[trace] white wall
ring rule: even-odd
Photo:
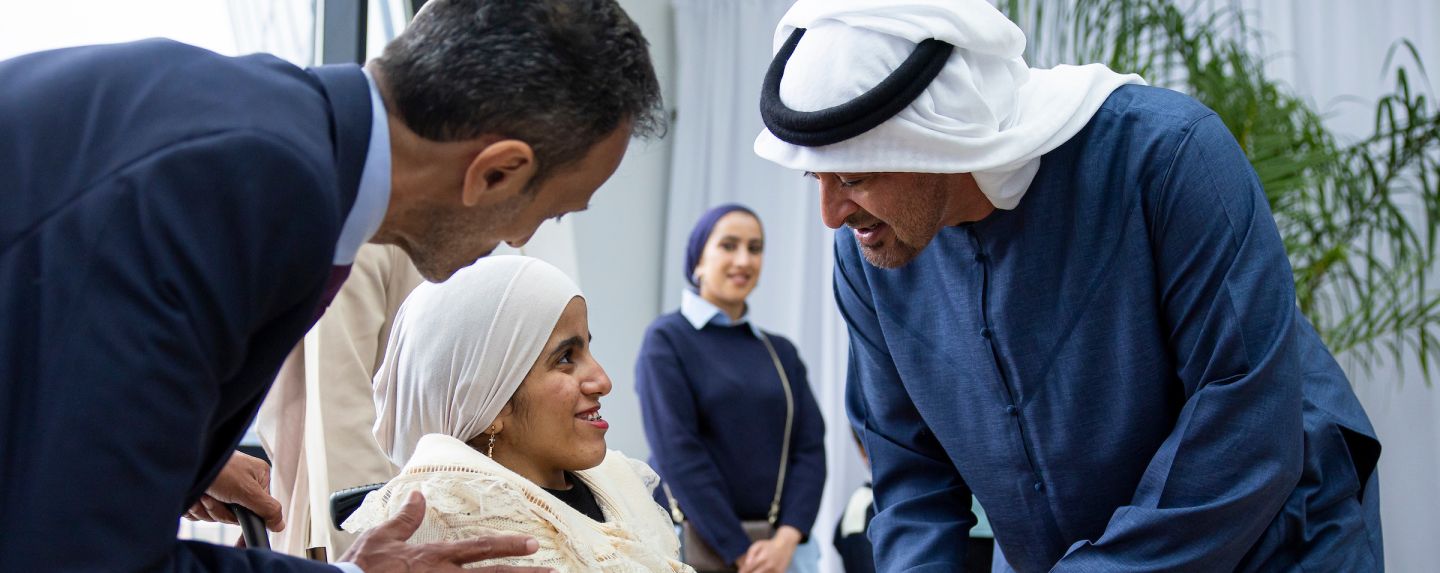
[[[650,455],[641,427],[639,403],[634,390],[634,363],[645,328],[660,313],[662,254],[671,145],[669,137],[657,141],[633,141],[617,173],[597,192],[588,211],[573,216],[578,260],[578,278],[588,301],[591,331],[595,337],[593,351],[613,381],[614,390],[602,403],[603,416],[612,424],[607,439],[610,447],[642,460]],[[623,0],[619,1],[651,43],[651,54],[666,102],[666,111],[673,111],[674,80],[674,27],[670,3],[665,0]]]

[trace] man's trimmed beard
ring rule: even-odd
[[[916,247],[897,239],[892,239],[889,243],[881,245],[882,249],[872,249],[861,245],[861,254],[869,264],[882,269],[897,269],[902,267],[915,259],[925,246]]]
[[[861,255],[873,266],[884,269],[898,269],[913,261],[930,243],[944,226],[940,211],[945,202],[945,190],[938,179],[922,188],[901,191],[905,199],[895,208],[890,220],[886,221],[864,211],[851,215],[846,222],[851,228],[862,228],[881,220],[888,225],[892,236],[875,250],[860,244]]]

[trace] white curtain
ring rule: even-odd
[[[819,222],[817,190],[809,179],[756,158],[750,147],[761,126],[758,111],[759,84],[769,61],[774,26],[791,0],[674,0],[677,55],[677,111],[665,241],[664,309],[673,311],[684,283],[682,267],[689,227],[704,208],[733,200],[752,206],[764,220],[767,237],[766,266],[751,305],[758,324],[792,338],[810,370],[810,381],[826,417],[829,475],[822,510],[813,534],[824,551],[823,571],[841,571],[829,543],[839,507],[867,474],[851,440],[842,402],[847,338],[831,294],[832,233]],[[1372,3],[1349,0],[1195,0],[1200,18],[1209,10],[1231,6],[1243,8],[1252,26],[1263,32],[1261,47],[1269,56],[1269,71],[1326,112],[1328,125],[1356,139],[1369,133],[1374,101],[1392,83],[1381,67],[1396,38],[1413,40],[1431,72],[1440,68],[1440,5],[1430,0],[1386,0]],[[1384,363],[1369,373],[1350,367],[1352,379],[1384,445],[1380,466],[1387,568],[1391,571],[1429,571],[1440,559],[1440,389],[1421,375],[1415,360],[1402,365]],[[1440,271],[1431,282],[1440,284]]]
[[[1355,2],[1347,0],[1244,0],[1238,5],[1248,11],[1253,25],[1264,32],[1261,42],[1266,53],[1273,54],[1268,71],[1314,103],[1326,116],[1326,124],[1353,142],[1373,132],[1374,104],[1381,94],[1394,89],[1394,75],[1382,69],[1387,53],[1400,37],[1413,41],[1431,77],[1421,76],[1406,52],[1396,52],[1396,62],[1409,64],[1412,82],[1420,83],[1432,102],[1436,101],[1440,64],[1440,5],[1432,0],[1386,0],[1375,2]],[[1392,572],[1435,571],[1440,564],[1440,446],[1440,373],[1432,372],[1427,381],[1413,356],[1400,363],[1383,363],[1368,372],[1341,358],[1384,446],[1379,464],[1381,491],[1380,495],[1387,570]],[[1432,269],[1428,284],[1440,282],[1440,269]]]
[[[758,325],[793,340],[809,370],[809,381],[825,417],[828,476],[822,506],[811,537],[822,550],[822,571],[840,571],[839,562],[830,545],[832,532],[845,500],[868,476],[858,456],[844,411],[843,392],[847,336],[831,294],[832,232],[820,222],[817,190],[813,181],[756,157],[751,143],[762,127],[758,107],[761,79],[770,60],[772,31],[791,0],[675,0],[677,62],[676,119],[673,128],[674,141],[665,240],[662,296],[666,313],[676,309],[685,280],[683,267],[685,246],[692,224],[705,209],[724,202],[740,202],[754,209],[763,221],[767,248],[759,286],[750,299],[751,313]]]

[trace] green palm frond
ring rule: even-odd
[[[1265,55],[1256,53],[1258,35],[1246,25],[1244,12],[1230,8],[1207,13],[1183,9],[1173,0],[1003,0],[999,6],[1028,32],[1027,59],[1034,65],[1101,62],[1118,71],[1139,73],[1152,84],[1186,92],[1215,111],[1240,143],[1263,185],[1293,267],[1298,302],[1332,351],[1369,370],[1381,357],[1391,357],[1399,367],[1406,355],[1417,355],[1426,383],[1440,351],[1440,294],[1425,279],[1435,265],[1437,237],[1440,233],[1440,113],[1428,91],[1423,64],[1414,45],[1404,40],[1395,44],[1382,67],[1393,75],[1393,89],[1375,102],[1373,133],[1359,142],[1342,144],[1311,105],[1265,73]],[[1403,57],[1409,66],[1394,63]]]

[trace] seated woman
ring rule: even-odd
[[[485,258],[441,284],[422,283],[401,306],[375,385],[376,437],[394,464],[403,467],[398,476],[370,495],[344,525],[348,532],[372,528],[400,509],[412,491],[422,491],[427,502],[426,516],[410,543],[465,539],[498,532],[534,536],[540,549],[532,555],[485,561],[481,565],[541,566],[560,571],[690,571],[678,558],[678,540],[667,515],[651,496],[658,479],[647,465],[605,448],[607,423],[600,414],[600,398],[611,390],[611,381],[591,354],[585,301],[574,282],[553,266],[531,257],[502,256]]]

